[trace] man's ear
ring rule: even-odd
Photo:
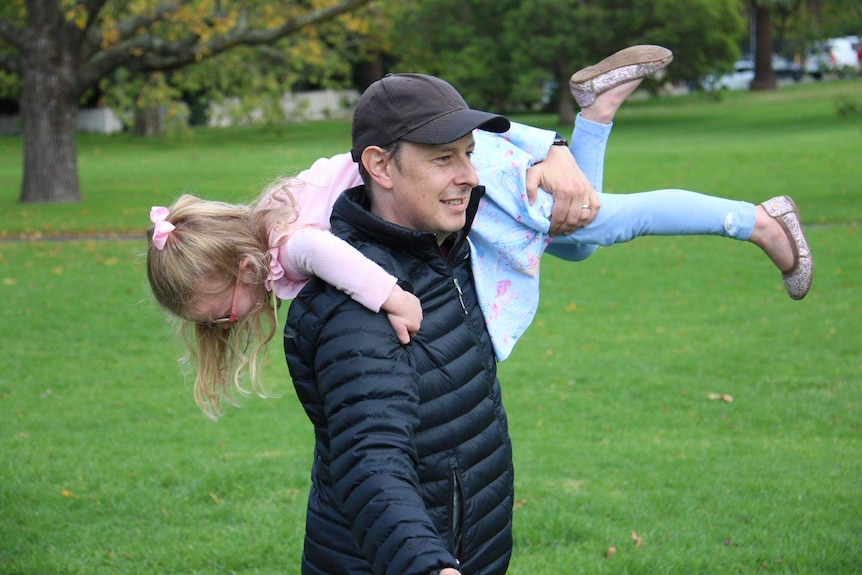
[[[384,189],[391,190],[393,186],[390,172],[391,166],[391,155],[380,147],[376,146],[368,146],[363,152],[361,156],[361,161],[366,171],[376,183]]]

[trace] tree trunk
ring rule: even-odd
[[[23,51],[24,56],[22,79],[21,110],[23,122],[24,158],[24,171],[20,201],[26,203],[64,203],[79,202],[81,198],[77,167],[76,137],[78,113],[74,74],[75,63],[63,47],[59,28],[62,24],[62,16],[54,2],[30,2],[28,8],[27,46]]]
[[[755,76],[751,83],[751,90],[777,90],[777,84],[772,64],[772,41],[771,8],[767,6],[760,6],[755,4],[754,8],[755,28],[755,52],[754,56]]]
[[[558,106],[559,124],[563,126],[572,126],[574,123],[575,115],[574,102],[573,97],[570,91],[569,83],[570,75],[557,80],[559,104]],[[567,134],[563,136],[568,139],[570,135]]]
[[[575,104],[570,89],[570,80],[572,72],[572,65],[568,58],[561,56],[557,56],[554,61],[553,70],[558,89],[558,106],[559,124],[565,126],[573,126],[575,117]],[[563,135],[568,139],[570,135]]]
[[[354,82],[360,92],[364,92],[367,87],[384,76],[385,69],[382,55],[378,54],[373,59],[365,60],[356,63],[353,68],[353,74]]]
[[[136,110],[133,132],[134,136],[145,137],[154,137],[162,134],[161,110],[157,107],[153,108],[140,108]]]

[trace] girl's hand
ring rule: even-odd
[[[395,284],[389,296],[380,308],[387,313],[390,322],[400,343],[407,345],[410,341],[410,337],[418,333],[423,317],[420,300],[415,296],[404,290],[399,286]]]

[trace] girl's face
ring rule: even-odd
[[[226,327],[249,316],[258,308],[261,301],[259,293],[260,287],[253,285],[247,284],[238,278],[235,284],[218,293],[206,293],[194,307],[197,320],[203,323],[211,323],[220,324]]]

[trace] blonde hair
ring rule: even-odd
[[[259,367],[265,355],[266,346],[276,332],[278,299],[267,291],[265,283],[269,274],[270,252],[270,231],[287,228],[296,218],[296,208],[289,187],[290,180],[280,179],[268,188],[254,204],[246,205],[204,200],[191,195],[182,195],[168,210],[167,221],[176,226],[169,234],[163,249],[157,249],[152,242],[153,228],[148,229],[147,274],[152,291],[159,304],[180,319],[179,330],[189,350],[183,360],[197,367],[194,385],[194,399],[204,413],[214,419],[223,414],[222,401],[235,405],[231,390],[247,396],[254,392],[263,397],[272,396],[261,382]],[[251,286],[257,300],[251,314],[233,324],[217,324],[201,316],[200,304],[207,296],[221,293],[237,282],[241,275],[242,282]],[[245,371],[251,384],[251,392],[243,383]]]

